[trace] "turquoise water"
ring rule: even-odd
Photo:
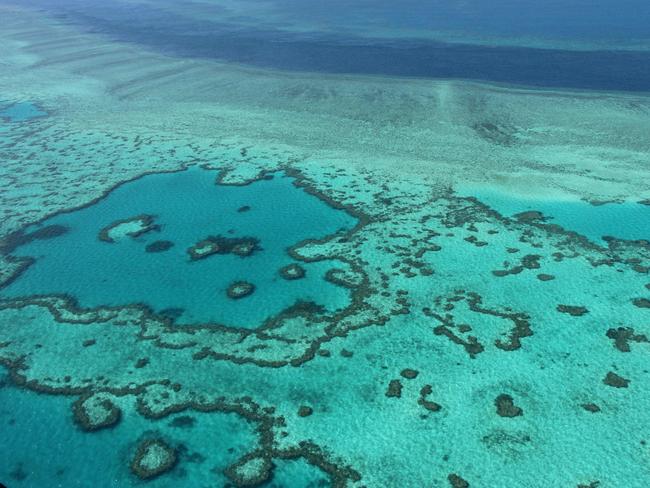
[[[130,472],[129,465],[139,440],[149,438],[162,438],[179,450],[179,464],[166,477],[147,481],[147,486],[161,488],[194,480],[205,480],[206,486],[223,486],[229,481],[222,471],[254,447],[257,439],[253,426],[234,414],[215,413],[207,415],[185,412],[154,421],[148,420],[134,413],[123,415],[117,427],[88,434],[80,430],[72,421],[72,402],[71,398],[35,394],[13,387],[4,371],[0,376],[0,412],[3,446],[12,446],[0,456],[0,481],[13,488],[58,487],[79,487],[115,488],[140,486],[144,483]]]
[[[486,190],[473,191],[471,195],[505,216],[510,217],[526,211],[537,211],[543,213],[547,223],[558,224],[567,230],[574,231],[588,238],[596,243],[602,244],[602,238],[608,236],[626,240],[650,239],[650,206],[635,202],[592,204],[588,202],[576,200],[567,200],[559,201],[555,200],[520,198],[509,194]]]
[[[179,173],[149,175],[119,187],[97,203],[83,209],[58,215],[44,221],[40,228],[58,224],[70,230],[66,234],[50,239],[35,240],[16,249],[13,255],[35,257],[36,261],[18,278],[0,292],[3,298],[34,295],[65,294],[73,296],[82,307],[115,306],[143,303],[157,312],[173,309],[179,323],[213,323],[252,328],[298,301],[313,301],[332,311],[346,306],[349,300],[347,290],[324,281],[324,275],[330,268],[346,266],[336,261],[305,263],[306,275],[304,279],[286,280],[279,275],[280,268],[295,262],[286,251],[305,239],[317,239],[354,226],[356,220],[343,211],[335,210],[320,200],[295,187],[291,178],[277,174],[274,178],[243,186],[216,185],[217,172],[195,168]],[[259,240],[260,250],[245,258],[235,254],[216,254],[193,262],[186,250],[207,237],[220,235],[231,238],[253,237]],[[153,215],[159,228],[135,238],[129,237],[110,243],[99,240],[100,230],[117,221],[143,214]],[[254,293],[238,300],[227,297],[228,286],[235,281],[248,281],[256,287]],[[147,245],[161,240],[171,241],[174,247],[162,252],[146,252]],[[249,211],[237,211],[243,207],[250,207]]]
[[[650,211],[648,190],[650,151],[650,3],[643,0],[576,2],[493,1],[277,0],[0,0],[0,179],[0,484],[14,487],[207,488],[402,488],[648,488],[650,482],[650,244]],[[147,481],[132,464],[151,442],[178,462]],[[537,199],[509,193],[506,182],[535,182]],[[535,210],[566,230],[530,224],[516,214]],[[560,188],[574,201],[552,200]]]

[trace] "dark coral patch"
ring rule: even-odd
[[[545,221],[546,219],[544,215],[541,212],[532,210],[533,211],[527,211],[516,214],[513,216],[520,222],[525,223]]]
[[[196,420],[193,416],[185,415],[176,417],[168,424],[172,427],[184,429],[188,429],[194,427]]]
[[[419,372],[416,370],[408,368],[401,370],[400,374],[403,378],[408,379],[414,379],[418,376]]]
[[[550,281],[555,279],[555,276],[553,275],[541,273],[542,274],[538,274],[537,277],[540,281]]]
[[[588,311],[587,307],[581,306],[573,306],[569,305],[559,304],[556,308],[558,312],[564,313],[568,314],[572,316],[580,316],[585,315]]]
[[[627,327],[619,327],[615,329],[610,327],[606,334],[607,337],[614,340],[614,345],[620,352],[630,352],[630,347],[629,342],[645,343],[650,342],[645,334],[635,334],[633,328]]]
[[[34,231],[27,235],[30,241],[35,240],[43,240],[58,237],[64,234],[68,231],[67,227],[60,225],[51,225],[39,229]]]
[[[540,267],[539,261],[542,257],[543,256],[532,254],[531,255],[527,255],[523,257],[521,262],[523,267],[527,269],[539,269]]]
[[[622,377],[613,372],[609,371],[603,380],[603,383],[609,386],[617,388],[626,388],[629,386],[630,380]]]
[[[433,390],[431,385],[427,384],[428,385],[424,385],[420,391],[420,396],[418,400],[418,404],[425,408],[425,409],[430,411],[435,412],[439,411],[442,407],[437,403],[427,399],[430,394],[431,394]]]
[[[644,298],[637,298],[633,300],[633,304],[637,307],[642,308],[650,308],[650,299]]]
[[[245,281],[240,281],[232,283],[228,288],[227,293],[228,297],[232,299],[240,299],[250,295],[255,291],[255,285]]]
[[[148,365],[149,363],[149,358],[142,358],[138,359],[135,365],[135,368],[140,369]]]
[[[395,397],[396,398],[401,398],[402,386],[401,382],[397,379],[392,379],[389,383],[387,390],[385,394],[387,397],[391,398]]]
[[[311,301],[298,300],[290,307],[286,309],[284,313],[289,316],[294,315],[302,314],[306,316],[313,315],[323,314],[326,310],[324,306]]]
[[[443,297],[436,298],[436,305],[441,306],[447,311],[453,310],[457,302],[465,300],[471,311],[478,313],[510,320],[514,325],[508,333],[507,340],[498,339],[494,341],[495,346],[505,351],[512,351],[521,347],[521,339],[533,335],[527,314],[508,310],[504,311],[488,308],[482,305],[482,297],[476,293],[463,290],[457,290],[454,295],[444,298],[447,303],[442,303]],[[454,332],[467,333],[473,329],[468,325],[455,323],[453,315],[449,314],[442,315],[435,313],[430,308],[424,308],[423,311],[427,316],[431,316],[443,323],[434,329],[435,335],[444,335],[453,342],[463,346],[472,359],[485,348],[475,336],[468,336],[464,339]]]
[[[168,308],[164,309],[159,312],[158,313],[163,316],[172,320],[175,320],[179,318],[184,314],[186,309],[173,307],[174,308]]]
[[[593,403],[585,403],[587,404],[582,404],[581,407],[585,410],[589,412],[594,413],[600,412],[600,410],[601,410],[599,406]]]
[[[524,269],[539,269],[540,267],[539,260],[543,257],[539,255],[531,254],[532,255],[527,255],[522,258],[520,264],[512,267],[507,267],[511,264],[505,261],[503,266],[507,269],[493,270],[492,273],[495,276],[500,277],[504,277],[510,275],[515,275],[520,273],[524,271]]]
[[[502,277],[514,274],[518,274],[522,272],[524,267],[520,266],[516,266],[514,267],[509,269],[501,270],[493,270],[492,273],[493,275],[498,277]]]
[[[69,230],[67,227],[60,225],[50,225],[26,234],[21,230],[12,233],[0,240],[0,253],[5,254],[9,254],[15,250],[16,248],[29,243],[35,240],[44,240],[58,237],[64,234]]]
[[[490,121],[475,122],[471,127],[479,137],[493,144],[504,146],[510,146],[516,143],[517,139],[514,127],[504,124],[498,123],[494,123]]]
[[[9,471],[9,476],[13,479],[17,481],[21,481],[25,480],[28,476],[28,474],[24,469],[22,463],[18,463],[15,467],[10,473]],[[0,486],[4,486],[5,485],[0,485]]]
[[[300,406],[298,412],[298,416],[303,417],[307,417],[312,415],[313,411],[312,407],[302,405],[304,406]]]
[[[497,414],[502,417],[506,417],[510,418],[519,416],[523,415],[523,410],[519,407],[514,404],[514,400],[511,395],[505,394],[501,394],[495,398],[495,402],[494,402],[497,410]]]
[[[153,242],[149,244],[144,248],[147,253],[155,253],[164,252],[170,249],[174,246],[173,242],[165,240],[159,240]]]
[[[452,329],[453,323],[450,319],[441,325],[434,328],[434,335],[441,335],[446,337],[454,343],[462,346],[471,358],[475,358],[476,355],[484,351],[484,347],[475,336],[468,336],[466,340],[455,334]]]
[[[252,237],[230,238],[219,235],[217,236],[209,236],[187,249],[187,251],[192,261],[203,259],[216,254],[224,255],[229,254],[235,254],[241,257],[247,257],[260,250],[259,239]]]
[[[452,488],[469,488],[470,486],[468,482],[464,479],[458,475],[454,473],[452,473],[448,475],[448,480]]]

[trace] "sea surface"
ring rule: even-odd
[[[0,484],[13,487],[417,487],[646,488],[650,483],[650,6],[644,0],[596,1],[467,0],[319,2],[312,0],[0,0]]]

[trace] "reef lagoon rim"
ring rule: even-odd
[[[12,250],[12,257],[34,260],[24,271],[0,291],[0,297],[7,299],[35,295],[67,295],[83,308],[126,306],[132,304],[144,304],[154,312],[172,317],[179,324],[211,323],[253,328],[298,302],[313,302],[330,311],[344,308],[349,303],[348,290],[324,281],[329,269],[348,267],[345,263],[334,260],[305,264],[308,277],[291,282],[281,278],[281,269],[296,262],[289,253],[290,248],[304,241],[320,239],[351,230],[358,221],[343,210],[337,210],[292,184],[295,180],[282,174],[269,174],[267,178],[245,185],[217,185],[218,172],[193,167],[185,171],[147,175],[122,185],[91,205],[51,217],[24,232],[26,236],[50,228],[63,229],[56,235],[29,241]],[[243,300],[233,300],[228,293],[229,285],[241,280],[253,283],[255,290]],[[211,236],[216,236],[214,252],[193,256],[192,252]],[[147,223],[141,222],[141,216],[147,216]]]

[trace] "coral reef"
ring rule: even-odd
[[[232,299],[240,299],[248,296],[252,294],[255,290],[255,286],[249,282],[243,281],[239,281],[233,283],[228,287],[227,292],[228,297]]]
[[[282,277],[287,280],[293,280],[300,279],[304,277],[306,273],[305,269],[298,264],[293,263],[288,265],[281,268],[279,272]]]
[[[160,439],[147,439],[139,444],[132,462],[131,467],[132,472],[141,479],[151,479],[161,475],[172,469],[177,462],[177,455],[175,449],[171,447],[164,441]]]

